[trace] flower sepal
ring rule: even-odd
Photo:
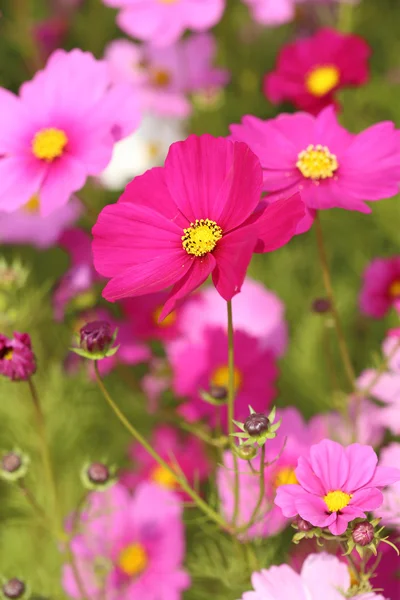
[[[261,413],[258,413],[249,405],[250,415],[244,423],[233,420],[233,422],[242,432],[233,433],[232,436],[239,438],[242,446],[250,446],[257,445],[261,447],[265,444],[268,439],[274,439],[281,424],[281,419],[275,423],[276,411],[275,406],[267,416]]]

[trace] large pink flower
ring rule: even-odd
[[[112,86],[107,65],[104,61],[97,61],[92,54],[76,50],[69,52],[57,50],[50,58],[44,70],[38,72],[33,79],[22,86],[19,97],[0,87],[0,210],[11,212],[26,204],[37,194],[41,215],[45,217],[66,203],[73,192],[81,188],[89,175],[97,175],[105,168],[110,159],[115,141],[133,131],[139,120],[134,92],[126,85]]]
[[[239,292],[254,250],[264,252],[276,249],[284,244],[291,238],[304,211],[301,200],[296,196],[256,211],[259,205],[262,175],[259,162],[247,145],[205,135],[199,137],[192,135],[185,141],[172,144],[163,168],[155,168],[134,179],[116,204],[103,209],[93,230],[93,250],[95,266],[99,273],[111,279],[102,293],[108,301],[151,293],[174,286],[160,316],[161,320],[174,309],[175,303],[201,285],[212,272],[214,285],[225,300],[229,300]]]
[[[177,395],[188,400],[179,409],[181,414],[191,422],[204,418],[213,426],[220,422],[223,429],[227,430],[227,410],[226,403],[229,371],[228,370],[228,344],[227,335],[222,328],[211,328],[204,331],[202,342],[195,343],[185,338],[180,339],[168,345],[167,352],[173,373],[173,389]],[[236,329],[234,338],[235,352],[235,385],[236,389],[235,410],[235,420],[244,421],[248,415],[250,405],[258,412],[265,412],[276,394],[275,383],[277,372],[273,353],[268,349],[262,347],[258,339]],[[200,395],[202,390],[211,393],[222,405],[218,407],[203,400]]]
[[[300,191],[302,199],[308,208],[307,218],[302,222],[301,231],[311,227],[315,210],[338,207],[365,213],[372,212],[364,201],[375,201],[398,194],[400,177],[400,135],[391,122],[383,122],[374,125],[357,135],[349,133],[339,124],[333,107],[327,107],[316,117],[306,113],[282,114],[276,118],[264,121],[253,116],[244,116],[241,125],[231,125],[233,138],[247,143],[260,159],[263,168],[264,180],[263,188],[270,193],[266,200],[273,201]]]
[[[294,517],[298,515],[315,526],[329,529],[334,536],[343,534],[349,523],[356,518],[365,517],[365,513],[379,508],[383,501],[383,495],[379,489],[400,480],[400,469],[377,466],[378,459],[372,447],[355,444],[344,447],[330,440],[324,440],[310,448],[309,458],[300,457],[295,473],[298,483],[279,486],[275,502],[286,517]]]
[[[122,30],[131,36],[158,46],[166,46],[178,40],[187,28],[197,31],[204,31],[214,26],[221,19],[225,6],[225,0],[144,0],[103,0],[106,5],[121,9],[117,17],[117,23]]]
[[[283,47],[278,56],[276,70],[267,75],[264,81],[264,93],[271,102],[276,103],[289,100],[299,109],[315,114],[330,104],[336,104],[335,93],[338,89],[351,85],[360,85],[366,82],[368,77],[368,58],[370,54],[370,49],[368,45],[361,37],[354,35],[346,35],[331,29],[324,28],[317,31],[315,35],[309,38],[297,40]]]
[[[205,33],[191,36],[165,48],[160,48],[149,45],[137,44],[128,40],[115,40],[106,48],[105,57],[109,64],[113,80],[117,83],[129,83],[136,91],[143,110],[149,110],[162,115],[174,115],[182,117],[188,116],[192,111],[192,107],[188,97],[190,93],[199,92],[226,85],[229,79],[228,71],[213,66],[217,48],[215,38],[210,34]]]
[[[377,258],[372,261],[365,270],[363,276],[363,283],[360,295],[360,311],[367,315],[376,318],[381,318],[385,316],[389,310],[393,307],[400,313],[400,256],[388,258]]]
[[[182,567],[185,549],[184,527],[182,520],[182,506],[175,494],[154,484],[142,483],[137,488],[133,497],[122,485],[117,484],[103,492],[97,492],[90,495],[87,509],[81,519],[79,533],[72,539],[71,548],[82,585],[78,585],[71,565],[64,565],[63,587],[72,598],[81,599],[84,591],[84,597],[96,600],[129,600],[136,598],[143,600],[154,600],[159,597],[165,600],[180,600],[182,591],[189,587],[190,579]]]
[[[154,431],[151,444],[155,451],[174,469],[176,462],[191,485],[204,481],[210,471],[210,465],[205,453],[204,447],[198,438],[191,436],[181,436],[173,427],[163,426]],[[131,470],[125,472],[120,479],[122,483],[130,489],[135,489],[139,482],[146,480],[151,481],[164,488],[180,492],[185,499],[190,499],[179,487],[177,480],[164,468],[157,464],[144,448],[137,444],[132,444],[129,450],[130,456],[134,464]]]
[[[252,574],[252,583],[254,590],[243,594],[242,600],[322,600],[343,600],[344,596],[342,592],[346,593],[350,589],[351,583],[350,574],[347,565],[335,556],[326,553],[310,554],[305,561],[300,574],[296,573],[291,567],[285,564],[278,566],[274,566]],[[379,594],[367,593],[362,595],[352,596],[355,600],[386,600]]]

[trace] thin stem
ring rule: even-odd
[[[235,528],[237,523],[239,512],[239,504],[240,500],[239,496],[240,490],[240,486],[238,466],[238,458],[236,452],[236,447],[233,435],[234,431],[234,425],[233,421],[234,417],[235,389],[235,376],[234,353],[234,331],[233,326],[232,303],[231,301],[227,301],[227,312],[228,346],[228,368],[229,372],[228,387],[228,396],[227,400],[228,404],[228,430],[230,443],[234,464],[234,487],[233,491],[234,495],[234,506],[232,519],[232,523]]]
[[[18,481],[18,486],[21,492],[40,520],[46,521],[46,526],[48,526],[47,520],[47,516],[42,508],[38,503],[36,499],[29,489],[27,488],[22,480]]]
[[[45,470],[49,487],[52,492],[54,507],[54,515],[57,531],[61,522],[59,518],[58,505],[58,495],[52,468],[49,448],[47,443],[44,417],[36,387],[32,379],[28,379],[28,383],[34,407],[34,411],[37,424],[37,429],[39,442],[43,465]]]
[[[337,26],[338,30],[344,33],[351,33],[353,27],[353,23],[354,7],[352,3],[345,0],[341,0],[341,1],[338,7],[338,22]]]
[[[260,468],[260,479],[259,494],[258,499],[250,518],[249,521],[245,526],[246,531],[252,526],[256,520],[263,501],[265,496],[265,454],[266,452],[264,443],[261,449]]]
[[[97,361],[95,361],[94,366],[96,381],[105,399],[116,416],[126,429],[135,439],[150,455],[158,464],[169,472],[178,482],[180,486],[192,499],[198,507],[201,510],[222,529],[227,531],[232,532],[231,528],[218,513],[211,508],[190,486],[187,481],[180,477],[176,473],[167,462],[163,460],[148,442],[130,422],[111,397],[104,384],[99,373]]]
[[[324,242],[322,229],[318,210],[315,219],[318,251],[322,272],[325,290],[331,305],[331,311],[337,336],[340,353],[347,379],[352,390],[356,392],[355,375],[343,330],[339,315],[336,306],[330,272]]]
[[[29,0],[13,0],[10,4],[13,9],[13,21],[10,25],[9,30],[9,34],[15,41],[18,44],[21,55],[25,63],[28,72],[32,75],[39,69],[43,67],[43,63],[39,51],[39,46],[34,38],[33,31],[33,25],[30,12],[30,4]]]

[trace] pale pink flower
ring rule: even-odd
[[[361,313],[376,318],[382,318],[393,308],[400,313],[400,257],[396,256],[389,258],[377,258],[372,261],[365,270],[363,274],[363,282],[359,301]]]
[[[384,501],[382,505],[376,515],[382,518],[382,524],[400,531],[400,482],[396,482],[387,487],[383,492]],[[393,442],[381,451],[380,460],[380,465],[387,467],[397,467],[400,463],[400,443]]]

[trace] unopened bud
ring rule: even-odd
[[[1,457],[0,466],[0,477],[9,481],[16,481],[20,479],[26,475],[30,461],[29,457],[21,452],[16,450],[8,452]]]
[[[374,528],[372,524],[367,521],[362,521],[364,522],[357,523],[354,527],[352,532],[352,536],[353,540],[357,545],[362,546],[367,546],[373,541],[374,537]]]
[[[102,491],[108,488],[114,484],[116,480],[115,477],[115,468],[107,466],[106,464],[100,462],[86,463],[81,471],[81,478],[83,483],[86,488],[91,490]]]
[[[300,531],[305,532],[309,531],[315,527],[310,523],[299,516],[297,516],[294,522],[295,527]]]
[[[321,314],[327,313],[331,311],[331,303],[329,299],[325,298],[318,298],[313,301],[312,306],[312,311],[316,313]]]
[[[110,324],[106,321],[93,321],[83,326],[80,330],[80,348],[91,353],[105,353],[110,347],[113,342],[113,333]]]
[[[221,400],[221,401],[226,399],[228,395],[228,391],[226,387],[211,384],[210,386],[209,393],[215,400]]]
[[[257,449],[253,446],[248,446],[243,445],[239,446],[236,446],[236,449],[235,449],[237,456],[243,460],[251,460],[256,457],[257,453]]]
[[[107,482],[110,477],[110,473],[108,467],[102,463],[95,462],[91,464],[87,470],[88,477],[92,483],[97,484],[103,484]]]
[[[10,599],[15,600],[19,599],[25,594],[26,588],[25,584],[20,580],[16,578],[12,578],[3,584],[2,588],[3,596]]]
[[[7,454],[2,457],[1,464],[1,469],[6,472],[11,473],[15,473],[22,465],[22,459],[20,455],[14,452],[10,452],[12,453]]]
[[[245,421],[243,426],[245,431],[251,436],[259,436],[268,431],[270,423],[268,418],[262,413],[253,413]]]

